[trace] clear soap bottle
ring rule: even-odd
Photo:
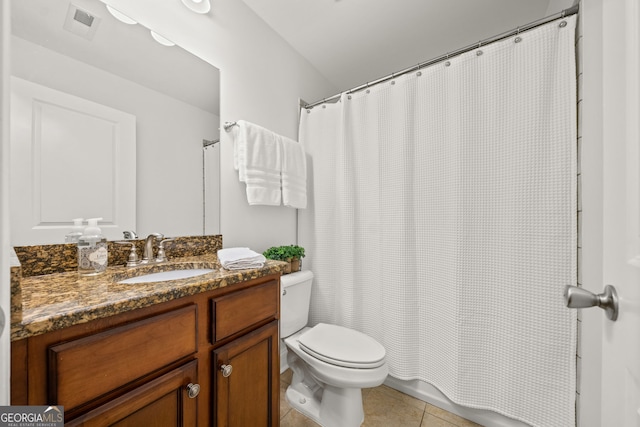
[[[84,230],[78,241],[78,271],[81,276],[92,276],[104,273],[106,270],[108,262],[108,255],[107,240],[102,234],[100,228],[96,225],[101,218],[88,219],[88,225]]]
[[[69,232],[65,236],[65,243],[78,243],[80,237],[83,233],[83,224],[84,218],[77,218],[73,219],[74,225]]]

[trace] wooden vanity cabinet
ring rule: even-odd
[[[64,405],[66,426],[81,426],[275,426],[279,425],[279,354],[278,349],[279,275],[272,275],[167,302],[12,342],[12,405]]]

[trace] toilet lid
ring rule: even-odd
[[[300,348],[307,353],[325,362],[344,367],[361,368],[373,368],[383,365],[386,352],[384,347],[373,338],[361,332],[340,326],[320,323],[301,335],[298,339]]]

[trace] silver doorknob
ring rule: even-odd
[[[225,378],[230,376],[233,370],[232,366],[230,365],[221,365],[220,369],[222,373],[223,377],[225,377]]]
[[[188,397],[193,399],[193,398],[197,397],[200,391],[200,385],[198,384],[189,383],[186,387],[188,393]]]
[[[607,317],[614,322],[618,316],[618,297],[615,288],[611,285],[606,285],[605,290],[602,294],[595,294],[585,289],[574,286],[566,286],[564,294],[565,301],[567,308],[585,308],[597,306],[605,310]]]

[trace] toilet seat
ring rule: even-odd
[[[386,352],[383,346],[370,336],[355,330],[335,325],[320,323],[302,334],[298,338],[299,347],[306,353],[324,362],[343,367],[365,369],[378,367],[385,363]]]

